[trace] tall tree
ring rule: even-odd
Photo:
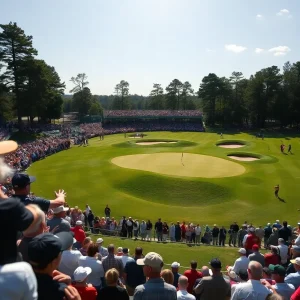
[[[2,24],[0,26],[2,30],[0,34],[0,62],[3,62],[6,66],[6,70],[2,76],[5,83],[15,95],[16,105],[17,110],[18,122],[21,128],[22,119],[21,98],[20,91],[20,87],[23,83],[20,74],[20,70],[24,62],[25,61],[33,58],[33,56],[37,55],[37,50],[32,47],[32,36],[27,36],[21,28],[17,26],[17,23],[10,22],[8,25]]]
[[[70,91],[70,93],[75,93],[82,92],[84,88],[88,86],[89,82],[88,83],[87,78],[88,78],[85,73],[79,73],[76,77],[72,77],[70,80],[74,85],[74,86]]]
[[[187,81],[182,84],[181,101],[182,109],[184,110],[188,109],[189,101],[191,96],[193,96],[194,92],[191,85],[191,84]]]
[[[166,108],[174,110],[178,110],[180,107],[181,94],[182,90],[183,87],[182,82],[177,79],[174,79],[166,88],[167,93],[166,96]]]
[[[150,96],[149,108],[152,109],[159,110],[164,108],[164,94],[163,89],[161,86],[161,84],[154,83],[153,86],[153,88],[150,93],[149,98]]]
[[[209,75],[203,78],[198,91],[198,97],[202,99],[202,102],[203,110],[206,115],[207,124],[210,125],[214,126],[216,121],[216,106],[217,98],[219,97],[220,93],[221,80],[220,79],[217,75],[213,73],[209,73]]]
[[[127,98],[129,94],[129,84],[127,81],[123,80],[121,80],[120,83],[117,84],[115,88],[115,92],[117,97],[117,101],[118,99],[120,103],[120,109],[122,110],[128,108],[125,102],[126,102]]]
[[[75,93],[74,92],[72,106],[74,110],[78,112],[80,116],[84,116],[88,114],[93,102],[92,99],[92,95],[90,90],[88,87],[84,87],[82,91],[79,91]]]

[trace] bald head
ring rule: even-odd
[[[260,280],[262,277],[263,272],[263,268],[261,264],[260,263],[255,261],[251,261],[248,266],[248,271],[249,279],[258,280]]]
[[[178,285],[179,289],[184,290],[186,290],[188,286],[188,279],[187,277],[182,275],[182,276],[179,277],[178,281]]]
[[[207,266],[203,266],[201,269],[201,274],[202,272],[203,277],[206,276],[210,276],[209,272],[209,268]]]

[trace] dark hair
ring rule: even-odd
[[[108,253],[114,253],[115,249],[115,248],[114,244],[110,244],[108,247]]]
[[[143,249],[140,247],[136,247],[135,250],[135,255],[137,256],[141,256],[143,252]]]
[[[241,280],[246,281],[248,280],[248,272],[245,270],[240,270],[238,274]]]
[[[283,221],[283,226],[286,227],[288,223],[287,221]]]
[[[193,260],[192,260],[190,264],[191,264],[191,268],[194,269],[198,268],[197,267],[197,262]]]
[[[268,267],[264,267],[263,270],[264,273],[271,277],[271,272],[269,268]]]
[[[91,243],[88,248],[87,251],[87,255],[90,257],[94,257],[97,252],[99,251],[98,249],[98,245],[94,243]]]
[[[272,253],[277,254],[278,254],[278,249],[274,247],[271,248]]]

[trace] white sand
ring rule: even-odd
[[[140,145],[151,145],[162,144],[166,143],[169,144],[173,144],[178,142],[168,142],[162,141],[160,142],[138,142],[135,144]]]
[[[219,147],[232,149],[235,148],[240,148],[245,146],[246,145],[236,144],[222,144],[217,146],[219,146]]]
[[[234,156],[228,156],[229,158],[240,161],[254,161],[259,160],[259,158],[251,157]]]

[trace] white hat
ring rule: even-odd
[[[179,268],[180,267],[180,263],[177,262],[173,262],[171,265],[172,268]]]
[[[79,266],[81,267],[77,267],[77,268],[74,272],[73,274],[74,278],[75,281],[77,282],[81,282],[85,280],[90,273],[91,275],[92,269],[89,267],[85,267]]]
[[[281,221],[277,220],[275,221],[278,223]]]
[[[267,223],[268,226],[272,224],[268,223]]]
[[[297,225],[300,225],[300,222],[298,222]]]
[[[77,220],[76,223],[76,225],[82,225],[84,223],[80,220]]]
[[[98,238],[96,242],[98,244],[103,243],[104,240],[102,238]]]
[[[145,257],[136,261],[137,265],[146,265],[156,269],[162,268],[163,266],[163,258],[157,253],[153,252],[149,252]]]
[[[255,231],[254,227],[250,227],[249,230],[250,232],[254,232]]]
[[[300,257],[295,258],[294,260],[290,260],[291,263],[294,264],[298,264],[296,265],[300,266]]]
[[[117,251],[118,253],[122,253],[123,252],[123,248],[122,247],[118,247]]]
[[[68,211],[69,209],[69,207],[65,207],[62,205],[60,206],[59,206],[55,208],[53,208],[53,213],[56,214],[57,214],[64,211]]]
[[[241,248],[237,251],[242,254],[246,254],[246,250],[247,249]]]

